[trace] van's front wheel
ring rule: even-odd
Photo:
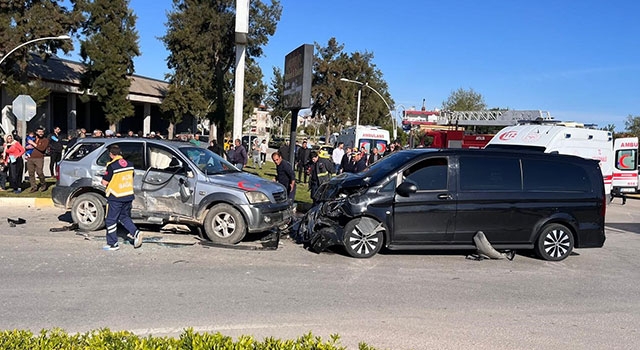
[[[356,258],[369,258],[379,252],[382,247],[384,240],[383,234],[385,230],[379,222],[371,218],[365,217],[361,218],[357,218],[350,221],[345,225],[343,243],[346,250],[349,255]]]
[[[213,243],[226,244],[235,244],[241,241],[246,236],[246,226],[243,217],[239,211],[227,204],[217,204],[210,209],[205,218],[204,223],[204,227],[206,235]]]
[[[543,227],[538,238],[536,246],[536,252],[539,257],[545,260],[552,261],[559,261],[563,260],[570,255],[574,247],[574,239],[571,231],[566,226],[559,224],[548,224]]]

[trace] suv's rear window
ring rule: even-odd
[[[65,156],[65,160],[73,161],[77,161],[82,159],[86,156],[91,153],[95,150],[104,144],[100,142],[82,142],[84,143],[79,143],[73,146]]]
[[[120,143],[115,143],[111,145],[119,145],[122,153],[122,157],[127,160],[133,163],[135,169],[146,170],[145,162],[144,157],[144,144],[141,142],[124,142]],[[97,165],[104,166],[111,160],[108,149],[105,149],[96,162]]]

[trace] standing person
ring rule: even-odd
[[[371,153],[368,158],[367,165],[369,166],[378,161],[381,157],[381,156],[378,151],[378,149],[377,147],[373,147],[371,151]]]
[[[289,140],[285,140],[278,150],[279,153],[281,154],[282,158],[288,161],[291,161],[290,156],[290,142]]]
[[[310,166],[311,168],[309,182],[309,188],[314,205],[317,201],[317,196],[316,198],[317,191],[321,184],[322,184],[330,180],[330,175],[333,171],[333,165],[330,160],[324,158],[320,158],[316,151],[310,151]]]
[[[310,151],[307,146],[307,141],[305,140],[300,148],[297,153],[297,165],[298,181],[305,184],[308,180],[307,166],[309,165],[310,161]]]
[[[49,136],[50,161],[49,168],[51,176],[55,176],[54,170],[56,164],[60,161],[62,156],[63,146],[61,142],[60,131],[61,131],[60,127],[56,126],[53,131]]]
[[[282,155],[277,151],[272,154],[272,159],[276,166],[276,174],[275,181],[281,184],[286,188],[289,200],[294,201],[295,197],[296,188],[295,181],[295,174],[291,165],[289,161],[283,159]]]
[[[23,157],[25,150],[21,144],[13,138],[13,135],[7,135],[5,139],[5,148],[3,154],[3,162],[8,165],[9,171],[8,173],[10,186],[15,194],[18,194],[22,192],[21,185],[22,177],[24,169]]]
[[[364,152],[355,152],[353,158],[354,159],[353,172],[356,173],[362,172],[367,166],[366,153]]]
[[[340,174],[342,160],[345,153],[344,146],[344,142],[339,142],[337,146],[333,151],[331,156],[334,164],[336,174]]]
[[[101,181],[102,185],[106,187],[105,192],[107,199],[107,211],[105,220],[107,244],[102,250],[118,250],[119,248],[117,233],[117,228],[120,222],[129,233],[127,237],[133,240],[134,248],[139,248],[142,244],[142,235],[133,222],[131,218],[131,209],[134,198],[133,180],[134,176],[134,168],[132,164],[123,158],[119,145],[112,145],[109,149],[109,155],[111,160],[106,166],[106,170]]]
[[[236,139],[235,141],[234,164],[238,169],[243,170],[244,166],[246,165],[248,160],[247,153],[245,148],[242,144],[240,139]]]
[[[252,159],[253,167],[256,168],[256,163],[260,169],[262,168],[262,164],[260,154],[260,147],[258,139],[256,137],[252,143],[252,148],[251,146],[252,152]]]
[[[45,137],[43,128],[39,126],[36,130],[36,141],[28,141],[33,147],[33,151],[27,161],[27,169],[29,176],[29,180],[31,188],[29,192],[32,193],[38,191],[38,189],[43,192],[47,190],[47,187],[43,171],[45,154],[49,144],[49,139]],[[36,182],[36,173],[40,183],[39,187]]]
[[[345,153],[342,159],[340,168],[342,173],[353,173],[353,165],[352,160],[354,153],[352,148],[347,148]]]
[[[268,147],[266,139],[263,139],[260,145],[260,153],[261,163],[266,163],[266,159]]]
[[[210,141],[210,144],[208,148],[209,150],[218,155],[221,156],[223,155],[223,149],[217,144],[217,140],[215,139],[214,139]]]

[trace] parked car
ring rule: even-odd
[[[53,202],[56,206],[71,210],[71,216],[80,229],[92,231],[104,227],[106,198],[104,194],[105,188],[101,184],[101,177],[110,158],[108,152],[109,146],[116,144],[120,146],[124,158],[133,163],[135,169],[134,182],[135,199],[132,206],[132,217],[136,223],[160,224],[177,223],[203,227],[208,238],[213,242],[234,244],[242,240],[247,232],[261,232],[276,228],[288,222],[292,215],[286,191],[282,185],[239,170],[224,159],[205,148],[200,148],[189,143],[148,139],[114,139],[86,138],[78,141],[66,154],[64,158],[58,165],[58,180],[52,191]]]
[[[502,250],[534,250],[541,259],[556,261],[564,259],[576,248],[602,247],[605,240],[604,224],[606,200],[598,162],[573,156],[527,152],[456,149],[416,149],[397,152],[383,158],[361,173],[340,175],[319,187],[319,203],[308,212],[300,224],[297,235],[313,250],[319,252],[332,245],[343,245],[350,256],[365,259],[374,255],[383,247],[393,250],[408,249],[475,249],[474,238],[481,230],[493,247]]]
[[[271,148],[277,149],[284,143],[285,139],[284,137],[283,137],[274,136],[270,138],[268,142],[268,147]]]

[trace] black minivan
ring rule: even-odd
[[[522,151],[451,149],[415,149],[392,153],[359,174],[343,174],[332,179],[318,190],[317,197],[319,203],[306,214],[298,230],[299,237],[314,250],[319,252],[332,245],[343,245],[350,256],[365,259],[376,254],[383,246],[391,250],[410,249],[476,249],[473,237],[481,230],[495,249],[510,250],[534,250],[541,259],[556,261],[563,260],[576,248],[602,247],[605,240],[604,228],[606,201],[601,173],[598,162],[573,156]]]

